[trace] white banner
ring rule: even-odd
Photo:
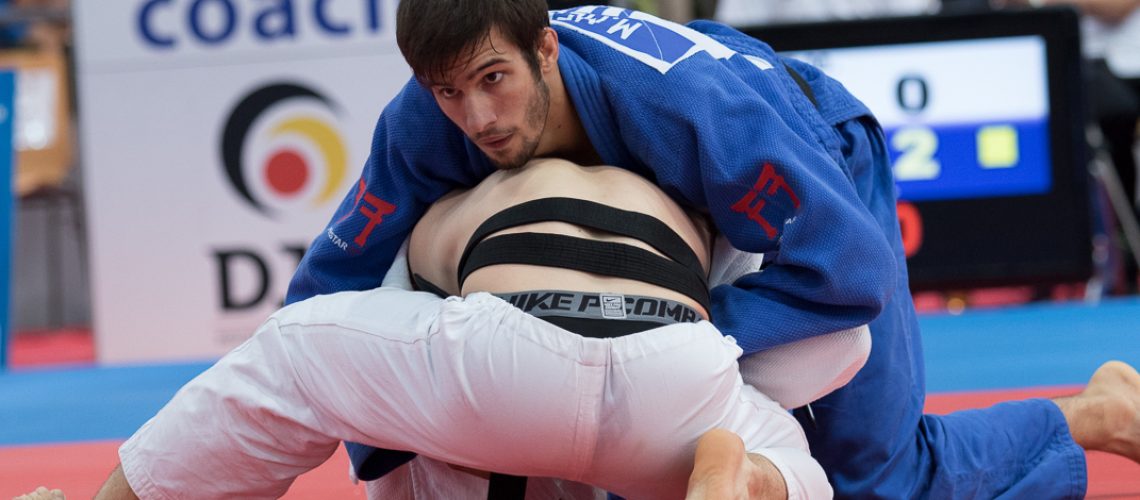
[[[98,361],[115,363],[207,359],[221,355],[247,338],[281,302],[299,258],[358,177],[369,150],[371,133],[381,110],[411,75],[395,44],[393,0],[74,0],[81,140],[88,209],[94,323]]]

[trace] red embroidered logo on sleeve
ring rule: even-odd
[[[776,173],[775,168],[769,163],[764,163],[759,177],[749,192],[731,207],[732,211],[746,214],[748,218],[758,223],[764,231],[768,239],[775,239],[777,235],[777,229],[762,215],[762,211],[769,202],[782,191],[784,195],[790,198],[794,209],[798,209],[800,205],[798,197],[786,182],[784,178]]]
[[[358,184],[353,209],[337,220],[338,224],[357,212],[368,218],[365,226],[352,241],[358,246],[364,247],[368,238],[375,228],[382,223],[385,216],[394,212],[397,207],[368,192],[366,181],[362,178]]]
[[[382,222],[384,216],[394,212],[397,207],[369,193],[365,192],[363,197],[365,204],[358,203],[359,208],[359,212],[367,217],[368,221],[364,228],[356,237],[354,241],[358,246],[363,247],[372,231]]]

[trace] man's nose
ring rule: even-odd
[[[466,110],[466,121],[467,128],[473,135],[482,132],[492,126],[496,119],[496,115],[491,100],[485,96],[474,94],[468,97],[465,102]]]

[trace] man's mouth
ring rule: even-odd
[[[495,150],[505,147],[508,143],[513,134],[507,134],[494,136],[483,139],[480,141],[480,145],[486,149]]]

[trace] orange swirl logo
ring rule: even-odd
[[[253,90],[237,104],[226,121],[221,140],[222,165],[229,183],[250,206],[269,216],[298,205],[319,206],[328,202],[342,191],[347,169],[347,155],[344,141],[333,123],[337,109],[329,99],[308,87],[291,83],[276,83]]]

